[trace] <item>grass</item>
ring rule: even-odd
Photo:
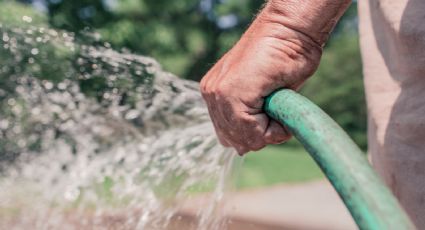
[[[258,187],[263,187],[281,183],[292,183],[303,182],[321,178],[325,177],[324,176],[320,169],[309,155],[300,144],[293,142],[283,145],[269,146],[260,151],[247,154],[241,165],[239,167],[236,172],[236,187],[239,189]]]

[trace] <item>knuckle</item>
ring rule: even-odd
[[[200,90],[202,94],[207,94],[208,92],[208,87],[206,81],[207,83],[206,78],[205,76],[201,81],[200,84]]]
[[[229,91],[225,85],[224,84],[220,84],[216,86],[213,92],[216,97],[223,97],[228,96],[229,92]]]
[[[205,102],[207,102],[208,108],[209,106],[208,102],[210,101],[209,98],[209,93],[205,91],[203,93],[201,90],[201,95]]]

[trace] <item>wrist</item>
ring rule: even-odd
[[[297,32],[301,35],[305,36],[320,46],[324,45],[337,22],[351,3],[351,0],[313,0],[309,1],[287,0],[269,0],[264,9],[260,14],[257,19],[266,24],[274,24],[283,26]]]
[[[261,87],[265,89],[266,95],[276,88],[283,87],[294,89],[298,89],[303,82],[315,72],[319,63],[322,52],[322,46],[315,42],[307,35],[279,23],[275,23],[265,20],[259,15],[246,32],[238,43],[231,52],[240,58],[240,54],[254,53],[253,57],[257,57],[261,66],[268,66],[258,75],[266,76],[268,80],[264,81],[265,86]]]

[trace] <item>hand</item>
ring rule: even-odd
[[[317,69],[322,51],[322,43],[303,33],[276,22],[262,12],[235,46],[216,63],[201,81],[201,91],[207,104],[212,121],[221,144],[228,147],[234,147],[240,155],[250,151],[256,151],[268,144],[282,143],[290,138],[289,132],[281,125],[267,116],[263,110],[264,98],[274,91],[280,88],[289,88],[297,90],[310,75]]]

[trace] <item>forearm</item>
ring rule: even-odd
[[[315,72],[319,63],[323,46],[327,40],[333,28],[350,4],[352,0],[269,0],[263,9],[242,37],[236,46],[231,50],[232,56],[246,55],[246,53],[253,53],[253,58],[259,58],[265,62],[269,62],[268,77],[269,82],[263,81],[266,86],[263,93],[270,93],[269,90],[273,90],[275,86],[283,86],[294,89],[299,88],[303,82]],[[263,52],[259,49],[268,49],[268,57],[260,57],[256,54]]]
[[[258,17],[257,20],[262,23],[279,25],[298,32],[309,37],[315,42],[322,46],[327,40],[336,23],[343,14],[350,4],[352,0],[302,0],[304,1],[296,0],[269,0],[263,10]]]

